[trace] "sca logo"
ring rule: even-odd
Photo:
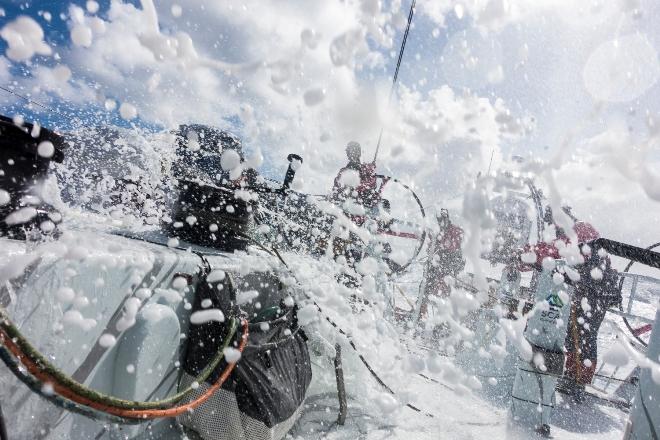
[[[565,305],[561,299],[557,293],[552,293],[546,297],[546,301],[548,302],[551,307],[561,308]]]

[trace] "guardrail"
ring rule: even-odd
[[[611,309],[607,311],[628,319],[632,318],[647,324],[653,324],[654,320],[649,318],[646,318],[642,316],[633,314],[633,306],[636,301],[648,304],[652,304],[648,301],[638,298],[638,290],[639,282],[642,281],[660,286],[660,279],[648,276],[625,272],[621,272],[618,276],[632,280],[631,281],[630,293],[628,296],[625,306],[625,310]],[[648,328],[644,328],[644,333],[651,330],[650,325]],[[658,298],[660,299],[660,294],[657,294]]]

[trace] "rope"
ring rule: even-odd
[[[114,416],[95,411],[89,408],[79,405],[60,396],[46,391],[45,384],[29,374],[20,366],[18,362],[4,346],[0,343],[0,358],[14,375],[33,392],[61,409],[75,413],[94,420],[101,420],[108,423],[129,424],[133,424],[142,422],[132,419],[128,419]]]
[[[605,374],[594,373],[594,376],[597,377],[604,378],[610,380],[618,381],[618,382],[630,384],[634,385],[634,382],[630,380],[626,379],[623,379],[611,376],[603,375]]]
[[[408,304],[413,310],[415,307],[415,306],[403,291],[400,286],[399,286],[396,284],[394,284],[394,286],[399,292],[406,301]]]
[[[549,407],[553,409],[554,409],[554,405],[551,405],[545,404],[541,402],[536,402],[521,398],[512,395],[511,397],[516,400],[527,403],[529,403],[542,406]]]
[[[7,330],[11,331],[13,326],[6,318],[0,325],[0,340],[11,353],[22,362],[29,372],[44,384],[50,384],[55,393],[78,404],[115,416],[132,419],[148,419],[166,417],[175,417],[193,409],[207,401],[222,385],[230,375],[236,363],[228,363],[222,373],[211,387],[202,395],[191,402],[180,406],[163,409],[164,401],[154,402],[136,402],[124,401],[110,397],[89,389],[73,381],[54,367],[29,344],[19,332],[9,336]],[[238,350],[242,352],[246,345],[249,332],[247,320],[243,320],[243,332]],[[185,391],[172,396],[180,400],[187,395]],[[232,338],[227,337],[223,349],[227,347]],[[232,328],[235,332],[235,322],[232,317]],[[167,405],[172,404],[171,399],[166,399]],[[27,354],[23,352],[22,348],[26,348]],[[208,367],[201,373],[206,374]],[[12,339],[16,338],[16,344]]]
[[[20,349],[24,353],[45,373],[53,377],[56,382],[67,388],[72,392],[100,404],[119,408],[135,410],[144,410],[169,408],[195,391],[191,386],[168,398],[157,401],[134,401],[121,399],[98,392],[79,383],[53,365],[34,347],[25,339],[21,333],[9,319],[5,312],[0,308],[0,336],[3,332],[8,338],[13,340]],[[227,336],[221,349],[217,352],[212,360],[195,380],[198,384],[206,381],[224,358],[223,350],[227,348],[236,332],[236,320],[231,317]]]
[[[426,380],[439,385],[451,391],[455,391],[455,389],[437,380],[425,375],[421,373],[416,374]]]
[[[497,379],[509,379],[516,376],[515,374],[509,375],[485,375],[473,373],[471,374],[476,377],[490,379],[490,378]]]

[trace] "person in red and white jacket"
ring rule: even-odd
[[[421,304],[419,313],[420,317],[426,316],[430,296],[448,297],[450,293],[450,287],[445,281],[445,276],[456,276],[465,266],[461,248],[464,234],[463,229],[451,222],[448,211],[442,208],[436,218],[440,229],[438,233],[434,235],[427,251],[427,260],[424,273]]]
[[[361,163],[361,147],[359,143],[352,141],[346,145],[346,153],[348,160],[348,164],[340,169],[335,179],[330,199],[342,208],[345,214],[358,226],[362,226],[367,218],[366,214],[374,210],[380,200],[380,193],[377,188],[377,179],[375,173],[376,163]],[[335,258],[342,256],[350,266],[354,266],[362,257],[363,250],[359,240],[351,233],[348,239],[337,237],[333,237],[333,252]],[[346,276],[342,282],[352,288],[360,283],[351,276]],[[351,205],[348,201],[355,202]]]
[[[352,141],[347,144],[346,151],[348,161],[347,165],[343,167],[339,170],[334,182],[331,199],[337,202],[342,202],[350,198],[354,199],[358,204],[368,208],[373,208],[379,203],[379,192],[377,188],[377,180],[375,172],[376,168],[375,162],[369,163],[361,163],[361,147],[359,143]]]
[[[567,353],[564,377],[559,387],[575,396],[576,400],[580,401],[586,384],[591,383],[596,369],[597,357],[597,338],[599,329],[608,308],[620,301],[620,293],[618,289],[618,274],[611,266],[609,257],[591,250],[588,243],[600,237],[598,231],[590,224],[579,220],[573,216],[569,207],[563,207],[564,212],[574,221],[573,228],[582,260],[573,266],[579,277],[565,280],[574,287],[570,319],[565,344]],[[546,209],[545,222],[556,227],[556,239],[551,242],[543,242],[528,246],[523,251],[527,263],[521,263],[520,270],[542,270],[544,259],[561,259],[560,250],[570,244],[570,239],[559,226],[555,224],[550,207]],[[531,264],[529,255],[533,251],[535,255],[535,261]]]

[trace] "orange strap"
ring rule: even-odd
[[[45,372],[27,356],[21,350],[7,335],[4,331],[0,328],[0,340],[25,367],[31,374],[44,383],[51,384],[57,394],[79,404],[90,407],[96,410],[124,418],[147,419],[176,417],[193,410],[207,401],[225,382],[235,367],[236,362],[229,363],[215,382],[201,396],[186,404],[167,409],[135,410],[119,408],[96,402],[75,393],[71,390],[57,382],[52,376]],[[242,353],[247,343],[249,332],[247,319],[242,321],[243,332],[238,350]]]

